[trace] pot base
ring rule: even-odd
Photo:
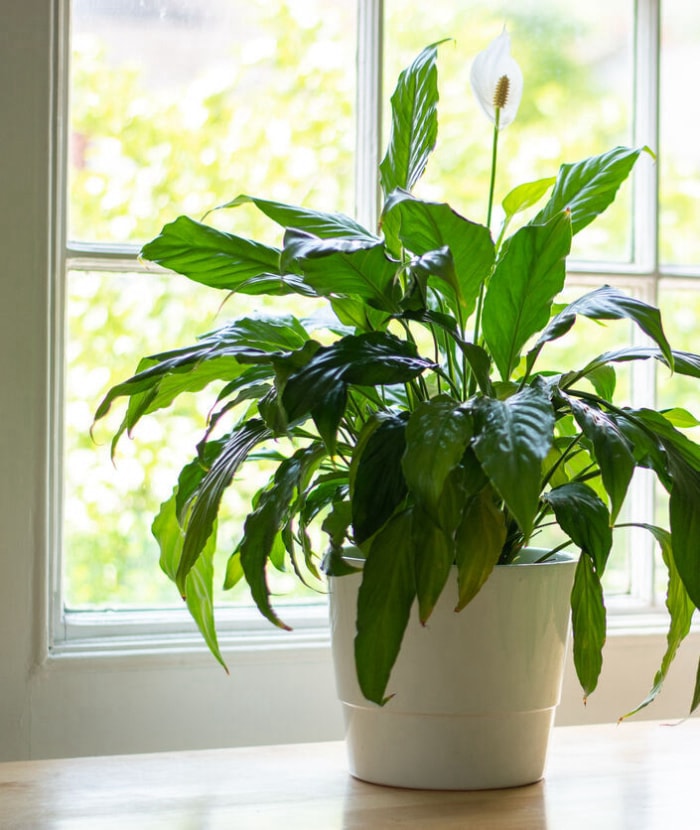
[[[441,715],[412,714],[343,704],[346,727],[346,741],[350,771],[353,776],[370,783],[416,789],[470,790],[521,786],[539,781],[543,775],[549,736],[555,712],[555,707],[534,711],[493,714]]]

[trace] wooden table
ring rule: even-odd
[[[441,828],[583,830],[679,830],[700,828],[700,723],[700,719],[673,726],[651,723],[555,728],[545,781],[518,789],[461,793],[401,790],[370,785],[353,779],[346,773],[343,743],[334,743],[7,763],[0,764],[0,829],[7,830],[54,828],[198,830],[220,828],[244,830],[334,830],[338,828],[409,828],[437,830]]]

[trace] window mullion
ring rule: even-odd
[[[383,0],[358,0],[357,57],[355,197],[357,219],[370,230],[377,226],[379,211],[379,194],[377,174],[382,139],[381,132],[383,41]]]
[[[659,133],[660,7],[660,0],[636,0],[634,65],[635,91],[633,132],[635,146],[648,145],[655,153],[658,149]],[[658,262],[658,164],[640,164],[635,176],[634,211],[634,261],[643,273],[634,294],[646,302],[657,304]],[[633,598],[647,606],[654,606],[654,543],[650,533],[640,528],[632,528],[630,532],[630,591]],[[635,361],[631,367],[632,406],[653,408],[655,403],[655,361]],[[654,484],[650,476],[636,476],[630,489],[630,517],[632,521],[652,521],[655,514]],[[636,327],[632,328],[632,341],[634,345],[648,345],[648,338]]]
[[[660,22],[660,0],[636,0],[634,64],[634,112],[633,139],[636,146],[647,145],[656,153],[659,145],[659,109],[660,45],[661,41]],[[640,164],[635,174],[634,263],[652,276],[658,274],[658,164]]]

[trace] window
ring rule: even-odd
[[[96,400],[109,383],[132,369],[136,357],[200,330],[207,315],[214,321],[220,299],[196,292],[198,319],[191,320],[191,288],[147,273],[135,259],[139,244],[181,212],[197,214],[244,191],[372,216],[377,207],[373,172],[380,149],[377,121],[397,72],[426,42],[452,37],[441,49],[440,145],[423,186],[431,198],[446,198],[478,217],[489,150],[489,132],[472,103],[468,82],[470,58],[508,23],[526,79],[526,97],[517,122],[503,135],[500,189],[556,167],[560,160],[600,152],[615,143],[646,143],[658,150],[658,164],[642,166],[605,223],[580,242],[570,278],[571,289],[610,281],[662,306],[671,342],[690,348],[700,308],[700,258],[693,221],[700,162],[693,141],[693,110],[684,99],[695,64],[700,14],[690,0],[592,0],[579,9],[561,0],[488,3],[416,2],[277,0],[235,3],[224,0],[27,0],[9,10],[0,40],[3,224],[2,306],[3,458],[0,611],[0,757],[63,755],[315,739],[341,735],[321,611],[302,614],[293,638],[272,637],[264,625],[251,631],[244,607],[230,611],[233,627],[244,616],[247,634],[230,639],[232,678],[226,678],[185,623],[166,581],[161,592],[154,579],[153,553],[144,548],[154,507],[172,485],[158,448],[162,430],[190,431],[192,412],[152,425],[137,445],[122,442],[116,474],[87,434]],[[631,631],[610,638],[601,687],[583,713],[574,680],[567,680],[560,722],[614,718],[642,688],[630,687],[642,668],[651,681],[663,635],[622,618]],[[611,590],[625,604],[648,612],[658,600],[652,547],[632,537],[620,550]],[[667,382],[644,365],[623,379],[636,402],[668,396]],[[681,715],[688,689],[663,695],[648,716]],[[648,509],[655,496],[641,480],[631,509]],[[595,337],[626,338],[630,333],[612,326]]]

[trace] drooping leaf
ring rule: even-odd
[[[286,232],[282,258],[283,268],[303,272],[304,281],[320,296],[335,297],[348,295],[362,298],[379,310],[396,310],[396,305],[392,297],[394,280],[399,263],[387,258],[383,243],[372,240],[348,239],[320,239],[304,232],[291,229]]]
[[[359,439],[352,463],[352,523],[355,542],[360,544],[369,538],[383,526],[403,500],[407,491],[401,461],[406,445],[406,426],[407,414],[389,415],[374,419],[365,431],[366,440]]]
[[[357,632],[355,640],[355,658],[359,685],[364,696],[369,700],[381,705],[387,701],[385,694],[391,670],[397,657],[416,594],[414,540],[411,532],[413,516],[409,510],[395,516],[373,541],[364,567],[362,581],[358,594],[357,615]]]
[[[483,310],[483,334],[490,352],[503,380],[509,380],[520,359],[520,351],[529,338],[547,325],[553,298],[563,289],[565,274],[565,260],[571,246],[571,229],[568,215],[560,212],[547,225],[523,227],[511,238],[496,266],[485,295]]]
[[[165,225],[158,236],[144,246],[141,252],[142,257],[183,275],[194,281],[216,288],[255,294],[255,290],[248,290],[248,285],[253,288],[256,278],[271,275],[277,278],[282,276],[279,265],[280,253],[278,249],[216,229],[185,216],[181,216],[172,222]]]
[[[418,406],[410,416],[406,430],[406,444],[402,465],[406,482],[417,501],[434,521],[439,524],[439,507],[446,479],[450,473],[459,463],[473,435],[473,425],[471,417],[462,409],[457,401],[446,396],[439,396]]]
[[[505,542],[507,532],[504,515],[494,501],[494,495],[490,487],[485,487],[478,495],[472,498],[465,510],[462,522],[457,531],[455,545],[458,574],[459,598],[456,610],[460,611],[473,599],[491,574],[499,559]]]
[[[237,469],[254,447],[271,436],[267,427],[261,420],[251,419],[232,431],[226,440],[225,445],[200,483],[194,495],[192,507],[187,519],[185,539],[176,577],[177,584],[184,596],[186,576],[199,557],[212,531],[223,493],[229,485]]]
[[[196,562],[187,575],[185,582],[185,599],[189,611],[211,652],[221,665],[229,672],[219,647],[214,615],[213,584],[213,558],[216,546],[214,533],[209,538]],[[171,580],[176,581],[177,573],[182,553],[184,534],[179,524],[176,509],[176,494],[174,494],[162,504],[159,511],[152,524],[152,532],[159,545],[160,551],[160,565],[162,569]]]
[[[552,319],[528,354],[528,365],[532,366],[535,358],[545,343],[558,338],[570,330],[579,314],[594,320],[629,319],[658,344],[667,365],[673,367],[674,363],[673,353],[664,333],[660,313],[656,308],[607,285],[587,293],[570,304]]]
[[[266,576],[266,563],[272,557],[274,546],[289,515],[292,501],[308,471],[316,466],[326,452],[318,445],[313,444],[298,451],[278,465],[271,485],[260,493],[254,511],[248,514],[244,526],[244,534],[239,546],[241,566],[255,602],[261,613],[271,622],[281,628],[288,628],[279,618],[270,605],[270,594]]]
[[[601,577],[605,569],[612,544],[612,532],[609,513],[605,505],[593,490],[587,485],[581,482],[569,482],[546,493],[544,498],[553,508],[557,521],[561,528],[584,553],[589,555],[595,565],[597,575]]]
[[[689,715],[692,715],[695,710],[700,706],[700,659],[698,665],[696,672],[696,677],[693,695],[689,712]]]
[[[571,215],[572,232],[575,234],[588,225],[612,203],[620,186],[628,176],[641,153],[645,151],[653,155],[647,147],[636,148],[618,147],[601,155],[575,163],[561,165],[551,197],[545,206],[533,220],[532,224],[545,224],[563,210],[569,210]]]
[[[484,398],[475,414],[477,426],[474,451],[484,471],[516,520],[526,538],[530,536],[538,506],[542,476],[542,464],[548,453],[553,441],[554,417],[551,403],[544,390],[534,387],[527,387],[504,401]]]
[[[386,154],[380,165],[380,181],[386,199],[397,187],[410,191],[422,175],[437,138],[437,111],[438,93],[436,61],[438,42],[425,48],[400,75],[391,99],[391,132]]]
[[[603,661],[602,652],[606,636],[606,612],[600,579],[594,567],[593,560],[588,554],[583,553],[578,561],[571,595],[574,663],[578,678],[584,693],[584,699],[594,691],[597,685]]]
[[[341,396],[345,394],[348,384],[369,386],[407,382],[432,366],[431,362],[420,358],[413,344],[382,331],[345,336],[331,346],[319,348],[307,363],[287,378],[282,397],[282,402],[290,423],[310,413],[314,417],[324,409],[324,438],[330,448],[333,444],[335,434],[342,412],[340,408]]]
[[[668,584],[666,600],[666,606],[670,616],[669,629],[667,633],[667,648],[662,660],[661,665],[655,676],[650,692],[638,706],[623,716],[625,718],[635,714],[650,704],[659,694],[681,643],[689,632],[695,607],[689,597],[676,568],[672,550],[672,538],[670,533],[662,528],[646,524],[639,524],[653,535],[660,546],[664,563],[668,571]]]
[[[596,460],[599,466],[604,486],[610,498],[610,521],[615,522],[625,497],[635,468],[635,460],[627,440],[613,419],[598,408],[569,396],[565,396],[583,432],[592,443]]]
[[[421,201],[404,192],[399,192],[392,195],[385,209],[385,221],[390,218],[395,224],[396,232],[405,248],[418,256],[445,247],[449,248],[454,264],[455,284],[451,286],[466,317],[473,311],[482,281],[488,276],[493,266],[495,256],[494,247],[489,230],[484,226],[471,222],[457,213],[447,204]]]
[[[454,544],[442,528],[435,524],[429,516],[418,509],[414,509],[412,527],[415,552],[416,588],[420,623],[426,624],[447,581],[455,561]]]
[[[242,194],[216,209],[225,209],[237,207],[246,204],[253,204],[263,213],[284,228],[293,228],[306,231],[322,238],[343,237],[377,241],[377,238],[351,217],[341,213],[331,213],[321,212],[306,208]]]
[[[130,397],[124,419],[112,442],[113,453],[121,435],[126,431],[130,432],[143,416],[168,406],[182,393],[199,391],[213,381],[225,380],[232,384],[231,389],[237,388],[236,381],[248,371],[244,363],[255,359],[272,361],[266,357],[280,350],[300,349],[308,339],[308,335],[301,323],[290,315],[260,316],[239,318],[214,331],[203,336],[195,344],[142,359],[135,375],[110,389],[101,402],[95,414],[95,421],[105,416],[118,397]],[[273,372],[269,369],[255,374],[256,383],[263,377],[271,377]]]

